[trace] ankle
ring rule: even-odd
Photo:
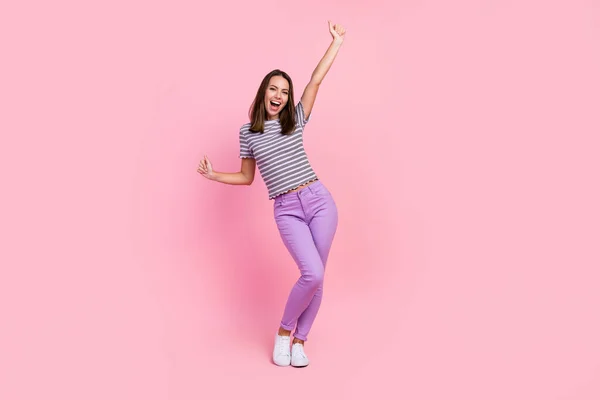
[[[304,345],[304,340],[298,339],[299,338],[294,338],[293,342],[292,343],[292,344],[301,343],[299,344]]]
[[[289,336],[291,335],[291,331],[287,330],[283,329],[285,328],[280,327],[278,333],[278,335],[283,336]]]

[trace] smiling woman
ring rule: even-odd
[[[215,172],[206,155],[198,168],[198,172],[209,179],[228,184],[249,184],[253,182],[257,164],[269,193],[269,199],[274,199],[274,215],[282,240],[299,268],[301,275],[290,293],[275,340],[273,362],[280,366],[306,367],[310,362],[304,351],[304,343],[315,319],[322,300],[324,274],[330,249],[337,229],[338,219],[337,207],[330,192],[318,179],[308,160],[303,143],[304,128],[309,120],[319,87],[330,68],[344,40],[345,29],[339,25],[333,25],[329,22],[329,31],[333,40],[314,71],[300,101],[295,104],[293,84],[289,75],[278,69],[272,71],[263,78],[249,111],[250,121],[242,126],[239,133],[241,166],[240,172],[232,173]],[[295,327],[294,340],[290,341],[291,332]]]
[[[262,132],[264,129],[264,121],[280,120],[283,134],[290,134],[294,130],[296,123],[295,118],[294,93],[292,80],[288,74],[277,69],[272,71],[264,77],[258,89],[253,102],[250,108],[249,116],[251,121],[251,125],[249,129],[252,132]]]

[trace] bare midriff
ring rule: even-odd
[[[298,188],[293,189],[286,192],[283,193],[290,193],[299,191],[304,188],[314,183],[318,180],[318,179],[319,178],[315,179],[299,186]]]

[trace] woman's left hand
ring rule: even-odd
[[[343,41],[346,30],[341,25],[337,24],[333,25],[330,21],[328,21],[329,27],[330,32],[334,40]]]

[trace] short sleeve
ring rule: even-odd
[[[308,121],[309,123],[312,113],[306,119],[304,107],[301,101],[299,101],[296,107],[296,115],[297,123],[301,126],[303,127]]]
[[[239,137],[240,147],[240,158],[254,158],[254,156],[249,146],[245,133],[243,129],[240,129]]]

